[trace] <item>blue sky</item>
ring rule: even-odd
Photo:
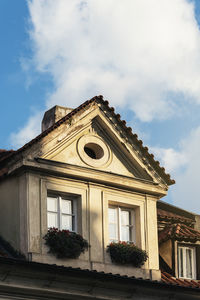
[[[23,70],[22,63],[23,59],[28,59],[33,54],[28,35],[29,21],[28,17],[29,15],[27,2],[23,0],[16,1],[8,0],[0,0],[0,37],[1,41],[0,54],[0,78],[1,84],[0,95],[2,111],[1,115],[0,124],[1,131],[0,132],[0,148],[10,149],[14,147],[10,140],[10,134],[14,131],[21,128],[27,121],[29,117],[34,111],[44,109],[44,99],[46,94],[51,88],[51,84],[52,84],[48,75],[42,76],[33,70],[28,74]],[[31,79],[32,84],[28,85]]]
[[[19,147],[39,133],[41,116],[46,109],[56,104],[71,106],[75,106],[97,94],[103,94],[122,116],[162,163],[162,164],[177,182],[167,198],[169,202],[197,212],[200,210],[200,203],[198,199],[198,171],[200,164],[199,152],[200,140],[200,1],[172,0],[127,0],[126,5],[120,0],[95,1],[41,0],[24,1],[0,0],[0,83],[1,114],[0,123],[0,148],[10,149]]]

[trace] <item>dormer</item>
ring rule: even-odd
[[[126,122],[121,120],[119,115],[114,113],[114,109],[109,107],[108,101],[104,101],[101,95],[87,101],[73,110],[56,106],[45,114],[43,121],[43,130],[41,134],[18,150],[10,154],[0,161],[0,166],[3,171],[0,181],[0,210],[2,215],[0,219],[0,234],[32,261],[75,267],[110,273],[154,279],[160,279],[158,246],[156,202],[167,194],[168,186],[175,183],[170,177],[143,145],[131,128],[126,126]],[[89,249],[75,259],[60,259],[53,255],[45,243],[44,237],[51,226],[80,234],[90,245]],[[140,269],[127,264],[121,265],[112,261],[107,249],[110,242],[120,242],[134,243],[138,248],[147,252],[149,258]]]

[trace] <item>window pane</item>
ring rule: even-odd
[[[130,211],[126,210],[121,210],[121,235],[120,239],[123,241],[130,241],[130,224],[131,226],[130,221]]]
[[[188,278],[192,278],[192,249],[186,249],[186,277]]]
[[[50,211],[56,212],[57,210],[57,198],[49,197],[47,199],[47,210]]]
[[[48,228],[52,227],[56,227],[57,229],[58,225],[57,218],[57,213],[48,212]]]
[[[109,239],[112,240],[118,240],[118,235],[117,224],[109,224]]]
[[[122,226],[121,229],[121,240],[124,241],[130,241],[130,228],[127,226]]]
[[[121,210],[121,225],[130,225],[130,212],[129,211]]]
[[[109,208],[108,212],[109,222],[109,237],[110,241],[118,241],[119,237],[118,239],[118,227],[117,212],[117,208]]]
[[[73,201],[69,200],[62,199],[62,213],[71,214],[72,214],[72,202]]]
[[[108,210],[109,214],[109,223],[117,223],[117,208],[109,208],[109,212]]]
[[[179,248],[179,277],[184,277],[183,268],[183,248]]]
[[[72,221],[72,216],[64,215],[62,215],[62,229],[66,229],[71,231],[73,230]]]

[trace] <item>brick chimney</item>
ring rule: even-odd
[[[42,132],[49,128],[50,127],[59,120],[69,113],[73,110],[72,108],[64,107],[56,105],[57,106],[52,107],[52,108],[45,112],[42,122]]]

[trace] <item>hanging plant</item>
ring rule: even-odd
[[[54,255],[58,258],[77,258],[79,257],[81,253],[83,253],[88,249],[89,245],[88,243],[81,235],[74,232],[70,232],[69,230],[60,230],[57,228],[50,228],[47,233],[44,237],[45,243],[49,248],[49,253],[55,254]]]
[[[131,265],[135,267],[140,267],[144,264],[148,257],[147,253],[146,251],[139,248],[133,243],[129,242],[124,242],[118,241],[120,242],[112,242],[108,245],[107,250],[107,251],[110,255],[112,262],[114,262],[118,264],[127,264]]]

